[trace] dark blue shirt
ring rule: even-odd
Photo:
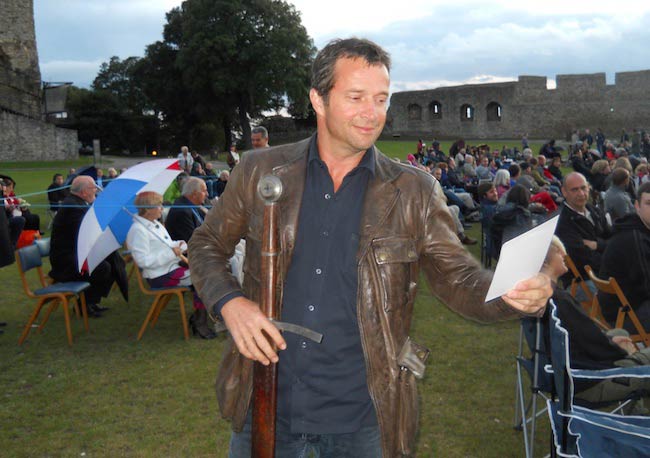
[[[322,333],[324,337],[322,343],[318,344],[291,333],[284,334],[288,349],[280,353],[278,405],[278,421],[294,433],[335,434],[354,432],[362,427],[376,424],[374,408],[367,389],[366,370],[357,317],[357,265],[356,258],[359,242],[359,229],[366,188],[375,171],[374,148],[367,150],[358,166],[347,174],[336,193],[326,165],[319,156],[315,135],[310,145],[305,186],[301,206],[294,251],[284,287],[282,321],[299,324]]]

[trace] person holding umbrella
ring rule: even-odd
[[[187,249],[187,243],[182,240],[173,240],[164,225],[159,221],[163,211],[163,196],[157,192],[146,191],[136,195],[134,203],[139,213],[133,216],[133,223],[127,234],[126,242],[137,265],[142,271],[142,275],[153,288],[161,288],[181,285],[186,286],[192,286],[187,258],[183,254]],[[194,319],[189,319],[193,334],[205,339],[212,339],[217,335],[208,327],[206,321],[202,326]],[[205,305],[194,291],[193,302],[195,312],[194,316],[198,316],[201,312],[206,313]]]

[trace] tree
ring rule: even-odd
[[[165,44],[176,53],[175,65],[182,75],[182,80],[194,105],[195,115],[203,121],[220,118],[227,130],[234,124],[239,124],[246,144],[250,147],[250,119],[259,116],[263,111],[291,105],[293,113],[307,113],[310,68],[315,51],[313,43],[301,23],[300,16],[293,6],[279,0],[188,0],[168,13],[164,32]]]

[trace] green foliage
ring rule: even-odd
[[[165,42],[173,49],[177,49],[176,67],[182,70],[183,83],[189,90],[199,112],[208,115],[217,108],[227,124],[232,124],[236,118],[243,132],[243,137],[249,144],[250,130],[249,119],[259,116],[263,110],[278,109],[288,103],[296,113],[307,113],[307,95],[309,84],[309,70],[315,50],[313,43],[301,23],[299,14],[292,5],[278,0],[188,0],[167,15],[168,22],[165,28]]]

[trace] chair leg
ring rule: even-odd
[[[138,334],[137,338],[138,342],[142,337],[146,329],[149,322],[150,321],[157,306],[157,305],[159,297],[158,295],[154,300],[144,321],[142,325]]]
[[[181,292],[177,292],[177,293],[179,300],[179,304],[181,316],[182,325],[183,327],[184,337],[186,341],[189,340],[189,333],[187,319],[185,309],[184,298],[182,293]]]
[[[152,320],[152,327],[154,327],[157,323],[160,315],[162,311],[168,304],[172,297],[172,295],[170,294],[164,294],[166,295],[162,296],[158,304],[156,311]]]
[[[32,325],[38,316],[45,302],[44,300],[39,300],[37,306],[32,314],[29,319],[17,343],[21,346],[24,341],[28,335],[31,330]]]
[[[63,303],[64,317],[65,321],[66,329],[68,340],[69,345],[72,346],[73,342],[71,326],[70,320],[69,303],[66,296],[62,299]]]
[[[44,301],[43,305],[49,302],[52,302],[48,308],[44,316],[42,321],[37,329],[38,333],[41,333],[45,325],[48,321],[51,314],[57,308],[60,299],[56,298],[51,298]]]
[[[85,298],[85,293],[82,291],[76,299],[77,305],[81,304],[80,305],[82,312],[84,324],[85,329],[88,334],[89,331],[88,317],[87,310],[87,306]]]

